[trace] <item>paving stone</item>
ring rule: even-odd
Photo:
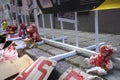
[[[68,58],[66,58],[66,62],[67,61],[76,66],[76,67],[80,67],[84,68],[86,65],[84,60],[85,58],[81,56],[77,55],[73,56]]]
[[[65,30],[64,33],[66,35],[70,35],[68,36],[72,35],[75,35],[75,31],[73,30]]]
[[[53,55],[57,55],[62,54],[67,52],[61,49],[57,48],[56,48],[46,44],[47,45],[39,46],[38,47],[38,48],[43,50],[44,51]],[[48,49],[48,47],[49,47],[49,48]]]
[[[112,45],[113,47],[118,46],[120,45],[120,43],[115,41],[109,41],[105,42],[109,45]]]
[[[65,70],[71,66],[73,66],[84,67],[85,65],[84,61],[84,57],[76,55],[71,57],[70,57],[58,62],[56,68],[55,66],[55,70],[58,72],[55,74],[60,74],[58,73],[62,74]],[[105,43],[113,46],[117,48],[118,49],[116,55],[117,56],[119,56],[120,54],[120,35],[106,34],[99,34],[99,42],[107,42]],[[96,44],[95,43],[95,33],[86,32],[80,31],[78,31],[79,45],[81,47],[86,47],[92,45]],[[51,55],[56,55],[66,53],[66,51],[62,50],[59,49],[52,46],[53,47],[45,45],[41,45],[40,47],[39,45],[39,49],[40,49],[44,52],[39,52],[41,53],[45,52],[45,53],[50,55],[53,54]],[[119,70],[120,68],[116,68],[119,67],[118,62],[116,66],[115,62],[113,62],[114,66],[114,70],[113,68],[105,77],[107,80],[120,80],[120,73],[119,75],[120,71]],[[75,31],[73,30],[65,30],[64,34],[66,35],[64,36],[67,36],[66,44],[67,43],[75,46],[76,45],[75,42]],[[54,32],[55,37],[57,37],[61,36],[61,30],[57,29],[54,30],[55,34]],[[47,35],[47,37],[51,38],[52,37],[51,33],[52,33],[50,29],[46,29]],[[39,56],[39,54],[34,55],[37,56]],[[58,77],[61,75],[56,76]],[[41,54],[41,55],[45,56],[42,54]],[[52,79],[47,79],[50,80]],[[56,80],[58,79],[53,79]]]
[[[109,75],[105,75],[104,78],[108,80],[120,80],[120,73],[118,69],[113,69],[107,74]]]
[[[89,39],[95,39],[95,33],[91,32],[79,32],[79,37],[81,37]],[[109,34],[100,34],[98,35],[100,39],[101,38],[112,36]]]
[[[100,38],[100,40],[108,42],[106,41],[113,41],[119,43],[120,43],[119,40],[120,42],[120,35],[113,35],[109,37]]]
[[[59,70],[60,75],[61,74],[63,73],[70,67],[74,65],[68,63],[64,61],[59,61],[56,66],[55,68],[58,72]]]
[[[117,53],[120,54],[120,44],[119,46],[115,46],[113,47],[117,48]]]
[[[95,45],[95,40],[93,40],[89,41],[82,42],[80,43],[79,41],[79,45],[85,47],[92,46],[90,45]]]
[[[42,50],[46,51],[50,49],[54,49],[55,47],[45,44],[41,45],[37,47],[40,48]]]
[[[66,51],[58,49],[59,48],[53,48],[55,49],[50,49],[46,51],[50,53],[53,55],[57,55],[66,53]]]
[[[65,40],[66,43],[71,44],[75,44],[76,42],[76,38],[71,36],[70,38],[70,36],[66,38],[68,39]],[[79,43],[89,41],[92,39],[81,38],[83,37],[80,38],[79,36],[78,41]]]
[[[41,50],[37,48],[31,48],[33,49],[29,49],[25,50],[27,54],[28,53],[32,58],[35,58],[32,60],[35,60],[41,56],[50,57],[51,55],[45,52],[44,52]]]

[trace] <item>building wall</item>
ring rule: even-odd
[[[115,10],[111,10],[99,11],[99,32],[102,33],[107,33],[116,34],[120,34],[120,9],[113,9]],[[84,31],[93,32],[95,31],[94,28],[95,27],[94,22],[94,12],[92,11],[88,12],[86,12],[78,13],[78,29]],[[64,28],[67,29],[74,29],[74,25],[73,24],[64,22]],[[49,16],[47,15],[45,15],[45,19],[46,27],[50,27],[49,18]],[[60,28],[60,25],[57,19],[55,18],[56,19],[55,22],[55,28]],[[40,21],[40,26],[42,26],[42,24],[41,20]],[[41,17],[40,15],[40,18],[39,19],[41,19]]]

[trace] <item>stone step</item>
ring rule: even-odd
[[[62,60],[58,61],[58,62],[55,68],[50,76],[48,80],[58,80],[58,78],[59,78],[62,73],[63,75],[63,71],[64,72],[71,66],[80,68],[84,68],[85,66],[84,58],[86,58],[80,55],[74,55],[76,56],[72,56]],[[24,51],[28,54],[35,60],[39,57],[42,56],[49,57],[57,55],[66,53],[67,51],[54,47],[46,44],[42,44],[44,45],[38,46],[38,48],[27,49]],[[120,74],[120,71],[116,68],[112,69],[111,71],[109,71],[107,75],[106,75],[102,77],[106,80],[119,80],[120,76],[119,72]]]

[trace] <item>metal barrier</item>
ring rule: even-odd
[[[54,33],[55,35],[54,30],[53,23],[52,14],[50,14],[50,23],[52,38],[53,39],[51,40],[47,39],[46,34],[47,36],[46,32],[46,28],[45,25],[46,27],[44,19],[44,14],[42,14],[42,19],[44,34],[44,40],[43,38],[44,41],[49,43],[53,45],[55,44],[59,46],[61,46],[59,45],[69,48],[67,49],[71,48],[69,49],[74,48],[72,49],[73,51],[73,52],[68,53],[70,54],[67,53],[65,53],[69,55],[75,52],[74,51],[75,50],[76,52],[76,50],[80,52],[81,53],[85,53],[83,52],[88,53],[95,53],[99,52],[99,46],[101,46],[101,44],[103,45],[106,43],[102,43],[99,44],[99,35],[97,34],[99,34],[98,30],[99,32],[98,27],[98,11],[95,11],[95,42],[96,46],[88,46],[86,50],[85,48],[81,48],[79,47],[78,32],[78,28],[77,24],[78,26],[77,21],[77,12],[73,13],[72,12],[72,17],[67,19],[68,18],[61,16],[59,13],[59,18],[58,19],[60,22],[61,27],[62,37],[60,38],[55,38]],[[66,44],[64,38],[65,38],[64,35],[65,37],[64,32],[64,27],[63,22],[66,22],[73,23],[75,27],[75,37],[76,41],[75,39],[76,45],[77,46],[74,46]],[[38,17],[36,16],[37,12],[37,10],[35,9],[34,10],[35,24],[36,22],[37,26],[39,25],[38,22]],[[62,39],[62,43],[58,43],[58,42],[52,40],[58,40],[56,39]],[[88,49],[93,49],[94,48],[95,49],[96,47],[96,52],[89,50]],[[34,6],[36,9],[36,3],[37,2],[33,1]],[[63,57],[66,58],[66,56]]]
[[[77,18],[77,12],[74,13],[73,19],[68,19],[64,17],[63,19],[62,16],[58,15],[58,19],[60,22],[61,30],[61,34],[62,36],[58,38],[55,38],[55,37],[54,33],[55,34],[53,25],[53,21],[51,13],[49,16],[50,17],[49,21],[50,19],[50,25],[52,37],[51,39],[47,39],[46,26],[45,28],[44,14],[42,14],[42,18],[43,26],[44,36],[43,41],[44,39],[45,43],[55,46],[62,48],[65,48],[69,51],[71,52],[66,53],[65,52],[63,56],[62,54],[60,55],[54,56],[53,59],[55,58],[55,60],[57,60],[56,57],[59,59],[62,59],[68,57],[70,55],[74,56],[73,55],[73,54],[76,55],[78,53],[84,53],[90,56],[90,55],[97,54],[95,53],[99,52],[99,46],[106,44],[104,42],[100,43],[99,42],[99,35],[98,30],[99,32],[98,27],[98,11],[96,11],[95,14],[95,45],[92,45],[84,48],[80,48],[79,46],[78,33]],[[64,30],[64,26],[63,22],[73,23],[75,27],[75,40],[76,46],[70,45],[65,43],[65,37]],[[61,38],[62,42],[57,42],[55,41],[59,39],[60,40]],[[96,52],[90,50],[94,49],[96,48]],[[73,52],[76,51],[77,51],[77,53]]]

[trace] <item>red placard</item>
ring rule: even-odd
[[[32,65],[22,72],[21,73],[21,74],[17,76],[15,80],[47,80],[47,79],[52,71],[55,65],[56,65],[56,61],[50,60],[49,59],[44,57],[40,57],[37,61],[35,61]]]
[[[83,76],[83,71],[79,70],[81,69],[75,68],[69,67],[71,68],[69,68],[60,76],[59,80],[86,80],[84,74]],[[82,75],[81,73],[82,71]]]
[[[71,78],[74,78],[76,80],[84,80],[84,77],[82,76],[78,73],[74,71],[72,71],[62,80],[71,80]]]

